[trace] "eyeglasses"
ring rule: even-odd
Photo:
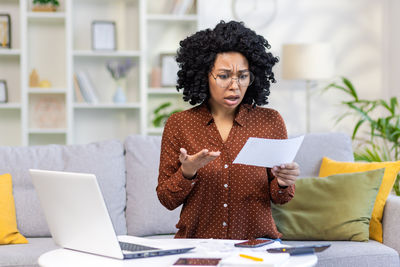
[[[217,85],[220,87],[225,89],[230,86],[233,80],[235,79],[240,87],[245,88],[251,85],[254,80],[254,74],[249,71],[242,71],[244,72],[239,72],[239,73],[236,78],[233,78],[233,74],[228,72],[216,74],[216,78],[211,72],[211,76],[215,79]]]

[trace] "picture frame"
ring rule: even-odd
[[[9,50],[11,47],[11,18],[9,14],[0,13],[0,49],[8,48]]]
[[[7,103],[8,101],[8,93],[7,84],[5,80],[0,80],[0,103]]]
[[[169,87],[176,86],[178,77],[177,74],[179,67],[176,61],[176,54],[174,53],[163,53],[161,54],[160,54],[161,76],[161,86],[164,87]]]
[[[113,21],[107,21],[97,20],[92,22],[92,50],[109,51],[114,51],[117,49],[116,34],[116,23]]]
[[[65,103],[62,97],[53,95],[46,95],[35,98],[32,99],[33,116],[32,118],[33,128],[48,129],[65,128]]]

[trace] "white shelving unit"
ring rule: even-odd
[[[22,111],[23,107],[21,99],[22,98],[21,85],[22,58],[21,39],[21,7],[18,0],[0,1],[0,13],[5,14],[9,14],[11,18],[11,49],[7,48],[0,48],[0,80],[6,80],[8,91],[8,103],[0,103],[0,145],[20,145],[22,142]]]
[[[169,87],[163,88],[159,87],[161,88],[149,88],[147,92],[148,92],[149,95],[181,95],[181,92],[178,92],[175,87]]]
[[[89,0],[71,0],[72,16],[71,31],[72,36],[71,51],[71,81],[76,72],[82,70],[88,73],[99,96],[99,103],[74,103],[71,108],[73,120],[71,128],[71,143],[86,143],[94,141],[116,138],[122,140],[131,133],[142,133],[141,123],[143,110],[142,99],[140,93],[144,88],[141,82],[142,78],[141,71],[145,66],[142,60],[143,48],[140,42],[140,37],[142,29],[140,25],[141,9],[145,2],[144,0],[101,0],[97,1]],[[94,51],[91,47],[91,25],[94,20],[115,21],[116,27],[117,51]],[[112,102],[112,96],[116,88],[115,83],[105,67],[108,60],[123,60],[128,59],[133,61],[136,66],[128,73],[125,91],[127,98],[127,102],[123,104],[116,104]]]
[[[65,12],[59,12],[61,11],[55,12],[29,12],[31,11],[27,12],[27,18],[30,20],[65,20],[66,16]]]
[[[4,103],[6,104],[1,104],[0,106],[0,110],[3,109],[5,110],[10,109],[15,109],[19,110],[21,108],[21,104],[17,103]]]
[[[171,0],[60,0],[60,6],[56,12],[32,12],[32,0],[8,0],[0,2],[0,13],[9,13],[12,20],[12,49],[0,49],[0,80],[6,80],[8,89],[8,103],[0,103],[0,145],[15,145],[70,144],[85,143],[114,138],[122,140],[131,134],[162,134],[162,128],[154,128],[151,123],[154,109],[163,102],[170,101],[174,108],[187,108],[181,99],[181,94],[174,88],[149,88],[151,69],[159,65],[158,60],[160,53],[176,52],[180,40],[197,31],[197,0],[187,14],[170,14],[161,7],[172,6],[177,1]],[[115,21],[117,46],[116,51],[92,51],[91,26],[94,20]],[[112,103],[112,96],[117,86],[106,69],[106,61],[131,59],[135,65],[127,76],[125,92],[127,97],[127,102],[123,104]],[[87,72],[99,96],[99,100],[97,104],[76,102],[74,95],[74,75],[81,70]],[[37,71],[41,80],[48,80],[52,85],[48,88],[30,88],[29,77],[33,69]]]
[[[179,41],[192,34],[198,30],[198,1],[195,1],[191,10],[186,14],[171,14],[167,12],[168,8],[162,8],[170,6],[170,1],[148,1],[146,21],[147,33],[146,39],[147,43],[147,51],[146,55],[148,84],[151,85],[151,72],[154,67],[161,67],[159,54],[175,54],[179,46]],[[170,110],[177,109],[188,109],[190,105],[182,101],[182,93],[177,91],[175,87],[152,87],[148,86],[146,91],[147,105],[147,119],[146,130],[146,134],[151,135],[158,135],[162,134],[162,128],[156,128],[151,124],[154,117],[153,111],[160,105],[166,102],[172,103]],[[159,34],[155,36],[153,32],[158,32]]]
[[[197,15],[184,15],[164,14],[150,14],[147,16],[147,20],[150,21],[161,22],[174,21],[189,22],[193,22],[197,23]]]
[[[4,50],[5,49],[1,50],[0,51],[0,55],[3,56],[19,56],[20,54],[20,50],[18,49],[10,49]]]
[[[74,52],[73,50],[73,55],[77,57],[120,57],[124,58],[131,57],[137,57],[137,58],[141,57],[141,51],[123,51],[107,52],[101,51],[103,52],[99,52],[88,50],[84,50],[78,51],[80,50],[75,50]]]

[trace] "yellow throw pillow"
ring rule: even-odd
[[[384,176],[376,198],[375,204],[372,213],[369,229],[370,239],[378,241],[382,243],[383,239],[382,219],[385,203],[391,191],[397,176],[400,170],[400,161],[392,162],[374,162],[370,163],[358,162],[340,162],[324,157],[320,169],[319,176],[324,177],[337,174],[361,172],[385,168]]]
[[[27,239],[22,235],[18,232],[17,226],[15,208],[14,198],[12,192],[12,178],[10,174],[4,174],[0,176],[0,245],[11,244],[19,244],[28,243]]]

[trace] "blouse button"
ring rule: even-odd
[[[228,223],[224,222],[222,223],[223,227],[226,227],[228,225],[226,224]]]
[[[226,208],[228,205],[225,203],[222,205]]]
[[[224,184],[224,187],[227,188],[228,186],[228,184]]]
[[[225,164],[224,167],[225,169],[228,168],[228,164]]]

